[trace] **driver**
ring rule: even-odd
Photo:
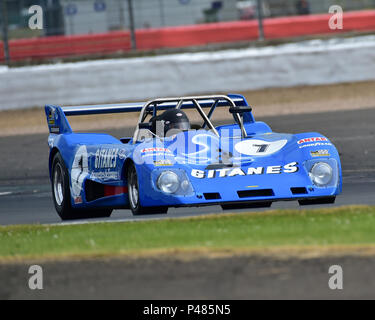
[[[168,131],[173,129],[182,131],[186,131],[191,129],[190,123],[188,118],[186,114],[181,110],[175,109],[171,109],[166,111],[160,115],[155,117],[151,119],[152,125],[152,130],[155,134],[159,135],[167,136]],[[163,130],[164,127],[164,132]]]

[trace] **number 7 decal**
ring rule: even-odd
[[[235,145],[235,149],[238,153],[250,156],[267,156],[275,153],[282,149],[286,145],[288,141],[287,139],[278,140],[274,141],[267,141],[255,139],[246,140],[239,142]]]
[[[265,153],[269,147],[271,145],[267,144],[261,144],[263,145],[257,144],[252,145],[255,147],[258,147],[258,150],[255,152],[260,153]]]

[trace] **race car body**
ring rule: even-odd
[[[114,208],[130,208],[134,214],[166,213],[169,207],[214,205],[219,203],[224,209],[271,206],[272,202],[283,200],[298,200],[301,205],[331,203],[342,190],[341,163],[337,150],[328,138],[318,133],[285,134],[275,133],[264,122],[256,122],[245,98],[239,95],[170,98],[153,100],[146,103],[94,106],[68,107],[46,106],[46,114],[50,132],[49,140],[50,154],[50,175],[55,206],[62,219],[70,219],[109,216]],[[125,112],[141,112],[133,137],[119,139],[106,134],[87,133],[73,133],[66,116]],[[211,122],[212,114],[219,108],[233,116],[233,124],[216,126]],[[184,112],[185,109],[195,109],[202,118],[203,124],[192,128]],[[207,115],[203,108],[209,108]]]

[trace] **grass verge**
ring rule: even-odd
[[[84,258],[129,255],[152,255],[169,254],[173,252],[199,252],[203,253],[222,252],[233,253],[250,251],[275,251],[291,248],[302,250],[309,248],[321,249],[347,247],[356,248],[375,244],[375,207],[356,206],[329,209],[307,210],[281,210],[258,213],[230,214],[189,218],[120,223],[101,223],[78,225],[50,226],[33,225],[0,227],[0,261],[4,262],[28,259],[47,259]]]

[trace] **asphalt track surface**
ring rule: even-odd
[[[324,257],[309,259],[280,259],[272,257],[243,256],[226,258],[200,258],[190,261],[182,261],[172,257],[165,259],[148,258],[136,259],[110,259],[86,261],[40,262],[44,272],[44,291],[30,291],[27,286],[29,265],[25,263],[11,264],[0,264],[0,299],[371,299],[375,299],[374,257]],[[268,122],[275,132],[296,132],[318,131],[331,138],[340,152],[343,166],[344,192],[339,196],[335,205],[364,204],[375,205],[375,108],[361,111],[280,116],[258,119]],[[38,223],[61,223],[53,207],[47,172],[48,149],[47,144],[47,134],[0,138],[0,225]],[[222,212],[219,207],[171,209],[166,217],[174,217],[200,215]],[[344,271],[344,290],[330,290],[328,286],[329,275],[328,270],[331,265],[341,265]],[[128,209],[114,212],[112,218],[101,221],[126,221],[134,219]],[[272,208],[299,208],[296,202],[275,203]],[[125,136],[133,131],[129,129],[110,131],[116,136]],[[137,217],[137,219],[149,219],[149,217]]]
[[[375,280],[373,273],[375,262],[375,257],[342,257],[282,260],[269,257],[249,256],[212,259],[202,259],[191,261],[183,261],[171,258],[165,259],[128,259],[52,262],[42,264],[44,280],[43,290],[32,291],[27,287],[29,265],[18,264],[12,265],[0,265],[0,299],[141,299],[154,300],[197,299],[201,300],[224,299],[375,299]],[[343,270],[343,290],[331,290],[328,285],[331,276],[328,272],[331,265],[340,265]]]
[[[257,119],[267,122],[275,132],[286,132],[290,133],[307,132],[319,132],[330,138],[338,148],[342,161],[344,190],[342,195],[337,198],[335,206],[355,204],[362,204],[375,205],[375,109],[367,109],[365,110],[270,117]],[[0,137],[0,198],[0,225],[40,223],[57,223],[61,222],[54,210],[48,177],[48,157],[47,134],[39,134],[35,135],[4,137]],[[207,214],[222,212],[219,206],[192,208],[171,208],[167,215],[158,216],[132,217],[130,210],[116,210],[108,221],[157,218],[162,217],[177,217]],[[109,133],[119,137],[128,136],[133,133],[134,128],[125,128],[121,130],[110,130]],[[299,208],[298,203],[294,201],[274,203],[272,208]]]

